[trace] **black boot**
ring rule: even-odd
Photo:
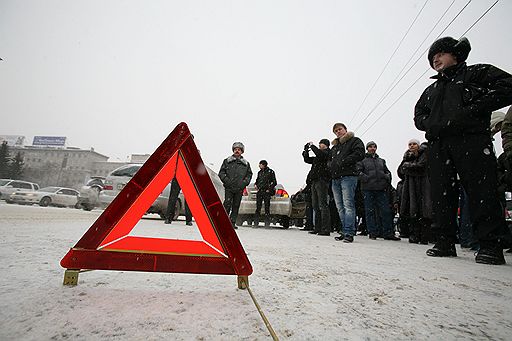
[[[259,216],[258,214],[256,215],[255,216],[253,224],[254,227],[258,227],[259,225]]]
[[[426,253],[428,256],[435,257],[455,257],[457,256],[454,242],[453,242],[449,239],[447,237],[441,236],[432,248],[427,250]]]
[[[503,253],[503,249],[499,246],[497,242],[495,243],[486,243],[482,242],[479,250],[475,258],[476,263],[484,264],[501,265],[506,264],[506,262]]]

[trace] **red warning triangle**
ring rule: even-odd
[[[68,269],[88,269],[215,274],[232,274],[248,276],[252,273],[252,267],[226,213],[199,154],[186,123],[180,123],[164,141],[77,243],[61,261],[61,266]],[[134,236],[128,235],[158,196],[175,176],[180,185],[202,237],[202,240],[183,240]]]

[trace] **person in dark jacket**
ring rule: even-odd
[[[166,211],[166,218],[164,222],[166,224],[171,224],[174,217],[175,212],[176,208],[176,205],[181,188],[175,177],[171,183],[167,206]],[[186,226],[192,226],[192,213],[185,199],[185,210]]]
[[[321,139],[317,148],[312,142],[307,143],[304,148],[303,155],[304,162],[312,165],[310,170],[312,197],[312,202],[315,218],[314,230],[308,233],[329,236],[331,228],[328,191],[330,182],[330,176],[327,163],[329,159],[329,155],[330,151],[329,147],[330,143],[328,139]],[[308,154],[310,150],[315,154],[314,158]]]
[[[363,194],[367,228],[369,234],[369,238],[375,240],[379,233],[379,226],[382,227],[383,238],[387,240],[400,240],[400,238],[396,237],[393,229],[392,222],[391,212],[387,190],[391,181],[391,174],[387,167],[384,159],[380,158],[376,152],[378,147],[375,142],[371,141],[366,144],[367,152],[365,158],[357,164],[360,173],[359,178],[361,182],[361,189]]]
[[[355,194],[358,178],[358,173],[356,164],[364,158],[364,143],[357,137],[355,137],[353,132],[348,132],[346,126],[342,123],[334,123],[333,130],[336,136],[332,143],[330,167],[329,166],[332,180],[332,189],[342,226],[343,235],[334,239],[348,243],[353,242],[355,233]]]
[[[505,221],[497,192],[496,159],[493,149],[489,127],[491,112],[512,103],[512,76],[488,63],[468,66],[465,62],[471,49],[469,42],[466,38],[456,39],[447,36],[434,42],[428,51],[428,62],[439,73],[433,77],[436,81],[423,92],[415,107],[414,121],[417,128],[426,132],[425,136],[429,142],[429,173],[432,186],[433,210],[433,230],[439,237],[433,248],[427,250],[427,255],[437,257],[455,256],[456,217],[458,198],[458,187],[454,185],[458,173],[461,183],[468,195],[473,228],[481,246],[475,258],[477,263],[494,264],[505,264],[502,248],[499,243],[498,232],[503,229]]]
[[[408,149],[405,153],[402,161],[398,168],[398,175],[403,180],[401,188],[400,203],[400,216],[403,224],[408,224],[409,234],[409,243],[417,243],[428,244],[430,237],[430,229],[432,213],[431,187],[427,173],[427,144],[423,142],[420,146],[418,139],[411,139],[408,144]]]
[[[255,189],[257,190],[256,207],[254,226],[258,227],[260,215],[263,202],[264,202],[265,216],[265,226],[270,226],[270,202],[271,198],[275,193],[275,187],[277,184],[275,173],[273,170],[268,167],[268,162],[265,160],[261,160],[259,163],[260,170],[258,171],[257,178],[255,184]]]
[[[224,185],[225,193],[224,207],[229,215],[234,229],[237,228],[235,224],[239,209],[244,189],[250,182],[253,174],[249,162],[243,158],[242,154],[244,153],[245,147],[241,142],[235,142],[232,146],[233,155],[229,156],[228,158],[224,159],[218,174],[220,179]]]

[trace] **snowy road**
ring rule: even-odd
[[[313,236],[296,229],[285,230],[242,227],[237,232],[255,271],[250,277],[250,285],[263,310],[281,340],[453,340],[512,339],[512,257],[507,253],[507,266],[491,266],[476,264],[472,252],[458,250],[460,257],[449,259],[432,259],[425,256],[426,246],[356,237],[354,244],[337,243],[332,237]],[[60,260],[85,232],[101,212],[97,211],[87,212],[73,209],[30,207],[0,203],[0,270],[0,340],[269,340],[270,336],[246,291],[237,289],[235,276],[226,276],[96,271],[80,274],[79,286],[65,288],[62,284],[64,270],[59,265]],[[165,226],[161,220],[149,218],[141,220],[137,226],[141,233],[169,233],[191,239],[197,238],[197,232],[182,221]]]

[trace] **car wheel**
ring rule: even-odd
[[[43,197],[40,201],[39,204],[40,206],[45,207],[49,206],[51,203],[51,198],[47,197]]]
[[[283,216],[282,219],[282,225],[284,229],[288,229],[290,226],[290,220],[288,216]]]

